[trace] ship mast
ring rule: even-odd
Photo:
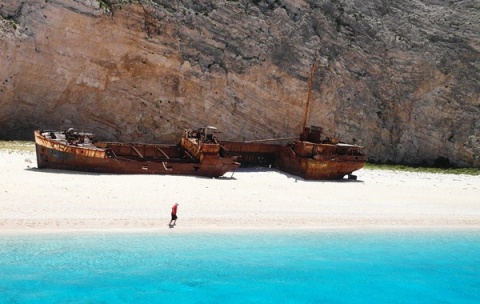
[[[303,121],[302,128],[302,132],[304,131],[307,123],[307,121],[309,106],[312,92],[314,75],[316,64],[316,62],[315,61],[312,65],[310,75],[309,85],[307,99]]]

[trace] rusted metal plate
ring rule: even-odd
[[[239,156],[239,162],[241,163],[241,167],[275,167],[277,163],[277,153],[279,145],[262,143],[250,143],[236,142],[222,141],[221,144],[230,152],[234,154]]]

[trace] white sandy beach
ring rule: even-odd
[[[27,152],[23,153],[0,151],[0,233],[32,232],[113,231],[132,232],[225,230],[238,229],[314,229],[335,228],[364,229],[389,228],[480,229],[480,178],[476,176],[388,171],[363,169],[356,172],[358,181],[307,181],[273,170],[261,169],[241,170],[217,179],[180,176],[144,175],[113,175],[37,169],[35,153]],[[175,202],[179,203],[177,226],[171,230],[168,226],[171,207]]]

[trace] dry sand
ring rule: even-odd
[[[388,171],[363,169],[356,172],[358,181],[307,181],[270,169],[239,170],[216,179],[181,176],[139,175],[112,175],[36,169],[36,157],[31,151],[23,153],[0,151],[0,233],[92,231],[113,232],[202,231],[206,230],[219,231],[238,229],[366,229],[430,228],[439,229],[480,229],[480,178],[476,176]],[[175,202],[179,203],[177,226],[173,230],[168,227],[171,207]]]

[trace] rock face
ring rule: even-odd
[[[171,142],[177,140],[184,128],[215,125],[223,132],[221,139],[242,140],[296,136],[300,133],[312,63],[317,62],[308,123],[323,126],[326,133],[337,135],[344,141],[364,145],[371,161],[413,164],[447,164],[470,167],[480,167],[480,4],[477,0],[455,1],[429,0],[323,0],[210,0],[143,0],[137,1],[115,0],[4,0],[0,4],[0,139],[30,139],[34,129],[80,126],[93,130],[103,139],[151,142]]]

